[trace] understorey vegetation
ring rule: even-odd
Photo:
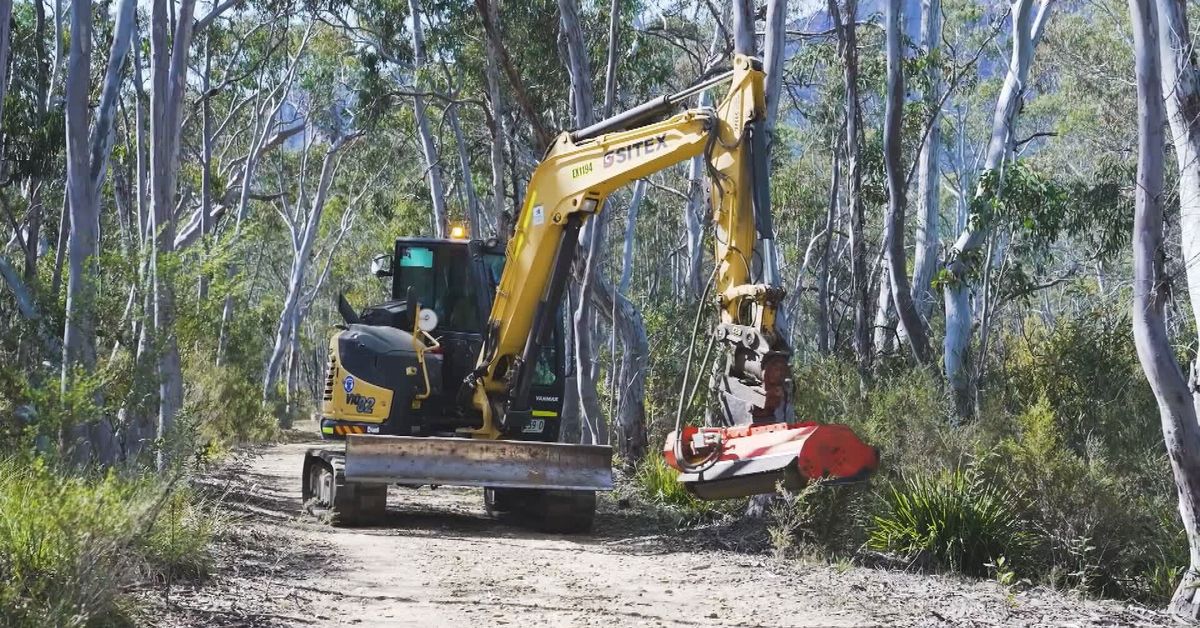
[[[1013,587],[1040,585],[1157,605],[1169,601],[1188,558],[1187,540],[1178,516],[1176,491],[1157,424],[1157,407],[1132,349],[1131,322],[1125,309],[1098,302],[1093,308],[1055,317],[1053,327],[1035,318],[1024,320],[1019,332],[1001,338],[985,384],[990,398],[980,415],[964,421],[955,414],[953,400],[934,374],[897,369],[880,371],[871,394],[862,396],[854,364],[837,358],[815,361],[796,371],[795,420],[817,419],[848,424],[883,451],[883,471],[869,483],[847,486],[813,485],[799,492],[782,491],[772,502],[762,522],[760,538],[781,557],[876,564],[882,557],[891,568],[958,573],[997,580]],[[745,508],[719,508],[695,500],[662,478],[662,462],[648,460],[635,480],[642,498],[675,514],[679,521],[708,524],[740,520]]]

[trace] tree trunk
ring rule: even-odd
[[[153,224],[156,232],[155,257],[173,253],[176,227],[174,209],[177,184],[184,87],[186,79],[193,22],[194,0],[182,0],[179,5],[174,28],[169,30],[169,15],[166,0],[154,0],[151,7],[151,58],[150,181]],[[152,265],[155,332],[161,340],[158,369],[159,389],[158,437],[163,438],[170,432],[182,403],[182,377],[180,357],[174,329],[175,315],[175,300],[173,278],[163,273],[157,262]],[[165,452],[159,451],[158,462],[160,468],[166,464]]]
[[[646,188],[646,183],[644,179],[640,179],[635,182],[631,200],[628,207],[622,259],[622,265],[618,291],[624,295],[628,294],[632,277],[633,263],[633,254],[636,222],[640,207],[644,199]]]
[[[505,130],[505,115],[501,91],[498,42],[496,38],[486,36],[487,52],[485,63],[485,73],[492,126],[492,144],[489,156],[490,160],[492,182],[491,209],[492,223],[497,226],[496,236],[503,241],[507,241],[508,231],[504,214],[505,210],[504,191],[504,146],[508,139]],[[488,0],[476,0],[477,10],[485,24],[499,24],[497,2]]]
[[[63,344],[61,388],[64,398],[75,381],[76,369],[91,375],[96,365],[96,341],[93,317],[97,291],[98,271],[96,263],[99,235],[99,214],[90,190],[88,150],[90,67],[92,40],[92,13],[90,3],[76,0],[71,13],[71,38],[65,89],[67,192],[71,212],[69,242],[66,317]],[[87,426],[97,417],[73,416],[74,423],[68,428],[66,445],[71,459],[78,464],[88,464],[93,454]]]
[[[201,118],[201,201],[199,215],[199,228],[204,250],[204,258],[207,262],[210,246],[208,239],[211,230],[212,194],[212,150],[213,140],[211,95],[210,97],[212,66],[212,44],[211,37],[206,37],[205,48],[204,75],[202,79],[202,88],[203,92]],[[201,272],[198,282],[198,306],[202,307],[208,296],[209,275]]]
[[[754,20],[756,9],[756,3],[752,0],[732,0],[732,29],[734,52],[738,54],[749,55],[755,55],[756,51]]]
[[[946,331],[943,356],[946,376],[953,389],[960,414],[969,414],[972,402],[966,358],[972,329],[972,314],[969,301],[973,271],[987,271],[967,261],[976,258],[989,230],[984,216],[973,216],[968,218],[945,263],[950,278],[945,285]],[[1012,53],[1009,68],[994,110],[990,139],[983,168],[984,172],[1000,170],[1011,155],[1018,114],[1020,110],[1035,43],[1040,37],[1054,0],[1042,0],[1037,18],[1031,22],[1033,0],[1015,0],[1012,10]],[[981,186],[977,191],[977,196],[985,192]]]
[[[11,49],[11,28],[12,0],[0,0],[0,120],[3,120],[4,108],[4,101],[7,95],[8,79],[8,70],[12,56]],[[0,133],[0,166],[4,153],[5,138]],[[44,9],[39,1],[37,11],[39,16],[43,15]],[[39,39],[35,44],[39,51],[43,41]],[[36,234],[32,234],[31,239],[36,240]],[[39,24],[45,20],[39,20]]]
[[[578,241],[581,250],[576,262],[576,308],[572,317],[576,379],[576,390],[566,394],[577,394],[582,426],[597,426],[604,420],[595,379],[590,376],[595,351],[592,330],[592,290],[603,249],[601,245],[606,219],[611,210],[605,207],[600,214],[587,221],[579,232]],[[590,63],[575,0],[558,0],[561,33],[565,41],[567,55],[566,64],[571,83],[573,125],[577,128],[586,127],[594,122],[594,101],[592,92]],[[604,203],[611,205],[611,198]]]
[[[1170,124],[1178,171],[1180,204],[1179,225],[1181,233],[1183,260],[1195,260],[1200,254],[1200,118],[1200,67],[1197,66],[1186,13],[1186,3],[1173,0],[1158,0],[1156,7],[1159,20],[1158,43],[1162,68],[1161,87],[1165,100],[1167,118]],[[1185,267],[1189,295],[1195,320],[1200,321],[1200,268],[1194,263],[1185,263]]]
[[[414,101],[414,112],[426,167],[426,178],[429,185],[432,208],[433,235],[437,238],[447,237],[448,218],[445,203],[445,190],[443,182],[439,157],[427,114],[424,98],[420,93],[424,84],[422,77],[426,63],[426,58],[422,19],[423,14],[419,0],[409,0],[411,21],[416,93],[413,97]]]
[[[890,280],[889,263],[886,259],[879,266],[879,275],[876,305],[872,330],[874,353],[879,356],[891,355],[896,348],[897,334],[897,326],[893,308],[892,287]],[[885,231],[887,226],[885,222]]]
[[[348,136],[339,139],[329,148],[323,158],[316,192],[303,225],[294,225],[299,232],[293,234],[293,240],[297,245],[295,249],[285,297],[274,339],[273,346],[265,369],[262,386],[264,403],[275,397],[275,389],[294,328],[299,322],[296,314],[302,297],[310,258],[328,195],[337,166],[336,161],[337,154],[357,136]],[[302,195],[298,195],[297,203],[303,202]]]
[[[901,55],[902,26],[901,15],[901,0],[889,0],[887,14],[887,68],[888,78],[885,120],[884,155],[889,197],[885,236],[887,265],[892,297],[898,319],[918,364],[926,364],[929,359],[929,349],[926,331],[914,304],[909,285],[904,240],[904,231],[907,200],[906,172],[902,165],[902,114],[904,99],[903,59]]]
[[[606,60],[605,85],[602,118],[607,118],[613,115],[616,103],[618,50],[619,40],[620,8],[620,0],[610,0],[609,9],[609,37]]]
[[[630,469],[635,468],[645,457],[648,450],[645,410],[645,380],[649,357],[648,342],[642,317],[632,302],[603,282],[598,282],[595,291],[600,311],[607,315],[611,312],[613,316],[614,333],[621,334],[624,347],[621,372],[622,376],[618,381],[621,397],[616,430],[617,435],[616,446],[618,453]]]
[[[782,100],[783,64],[786,50],[785,27],[785,20],[787,12],[787,0],[767,0],[766,29],[764,37],[764,67],[766,75],[765,95],[766,99],[765,126],[769,136],[769,142],[773,145],[780,101]]]
[[[703,221],[707,213],[707,196],[710,192],[703,155],[690,159],[688,167],[688,177],[687,200],[684,206],[684,216],[686,256],[683,277],[683,293],[689,302],[699,299],[703,290],[702,264],[703,256]],[[714,28],[709,48],[709,59],[717,59],[724,42],[720,24]],[[713,98],[710,90],[706,90],[697,95],[697,107],[712,107]]]
[[[858,92],[858,62],[856,26],[857,0],[845,0],[844,12],[839,11],[836,0],[828,0],[830,13],[838,33],[839,51],[844,66],[845,114],[846,125],[845,148],[849,174],[848,203],[850,210],[851,302],[854,314],[853,344],[859,373],[864,385],[870,371],[873,351],[871,332],[871,305],[869,292],[870,278],[867,271],[863,204],[861,196],[862,182],[862,170],[860,144],[861,109]]]
[[[582,128],[594,123],[594,100],[592,92],[592,76],[585,42],[583,36],[576,0],[558,0],[562,33],[565,38],[568,57],[568,72],[570,77],[573,106],[573,123],[576,128]]]
[[[1164,112],[1161,98],[1164,73],[1160,63],[1160,46],[1170,47],[1171,41],[1157,41],[1161,34],[1155,0],[1129,0],[1131,22],[1133,27],[1138,98],[1139,162],[1135,195],[1135,218],[1133,238],[1134,275],[1133,330],[1138,356],[1158,403],[1165,442],[1178,491],[1180,513],[1189,542],[1190,564],[1171,602],[1171,611],[1193,621],[1200,616],[1200,458],[1200,425],[1197,421],[1196,404],[1200,399],[1194,392],[1196,370],[1194,366],[1191,383],[1186,379],[1178,363],[1166,328],[1165,307],[1170,295],[1169,278],[1163,264],[1163,130]],[[1180,25],[1172,7],[1165,7],[1163,29],[1171,29]],[[1188,38],[1186,31],[1170,37]]]
[[[918,167],[918,204],[913,277],[911,292],[918,314],[926,324],[931,314],[935,297],[930,290],[939,250],[941,116],[938,110],[942,91],[940,73],[936,65],[928,63],[926,67],[926,77],[928,85],[923,98],[926,109],[931,117],[928,136],[921,149]],[[941,0],[922,0],[921,25],[921,40],[927,60],[939,56],[941,35]]]
[[[471,238],[481,238],[483,234],[483,219],[477,195],[474,186],[466,143],[457,112],[459,106],[453,105],[447,109],[446,114],[455,138],[465,205],[464,212],[468,219]]]
[[[115,123],[123,76],[123,68],[132,44],[133,32],[136,27],[136,0],[122,0],[117,9],[112,41],[99,104],[90,139],[90,163],[89,178],[93,203],[99,207],[101,189],[107,170],[115,139]]]
[[[832,328],[830,294],[830,271],[831,253],[835,224],[838,212],[841,171],[841,142],[836,139],[833,143],[830,190],[826,219],[822,241],[817,277],[817,347],[820,354],[829,356],[832,352]]]

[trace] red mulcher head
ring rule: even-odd
[[[842,483],[865,480],[879,468],[879,450],[862,442],[846,425],[807,423],[782,423],[715,428],[683,427],[683,449],[686,465],[680,465],[676,458],[676,432],[669,433],[664,448],[664,455],[668,464],[681,472],[678,480],[696,497],[707,500],[719,500],[774,492],[780,482],[787,489],[799,489],[811,481],[821,479]]]

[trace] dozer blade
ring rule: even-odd
[[[573,490],[612,490],[611,447],[523,441],[457,438],[349,435],[346,442],[345,477],[353,482],[448,485]]]
[[[663,451],[668,464],[681,472],[679,480],[695,497],[707,500],[727,499],[775,492],[778,484],[794,491],[815,480],[845,483],[868,479],[879,467],[879,451],[865,444],[847,426],[810,423],[779,424],[751,425],[728,428],[700,428],[688,426],[683,429],[684,451],[693,465],[707,453],[714,453],[716,459],[696,472],[685,472],[675,457],[675,432],[669,434]],[[711,447],[719,447],[719,453],[711,452]]]

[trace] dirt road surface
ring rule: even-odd
[[[720,550],[689,541],[686,531],[639,517],[605,500],[593,534],[573,537],[546,535],[485,517],[480,490],[463,489],[391,489],[388,521],[371,529],[339,529],[320,524],[301,513],[299,472],[306,443],[279,445],[236,457],[206,481],[229,516],[217,546],[213,576],[201,585],[175,583],[142,592],[148,604],[146,624],[162,626],[766,626],[774,627],[913,626],[1172,626],[1158,613],[1118,602],[1086,600],[1072,594],[1039,589],[1011,592],[995,583],[872,568],[777,560],[768,553]]]

